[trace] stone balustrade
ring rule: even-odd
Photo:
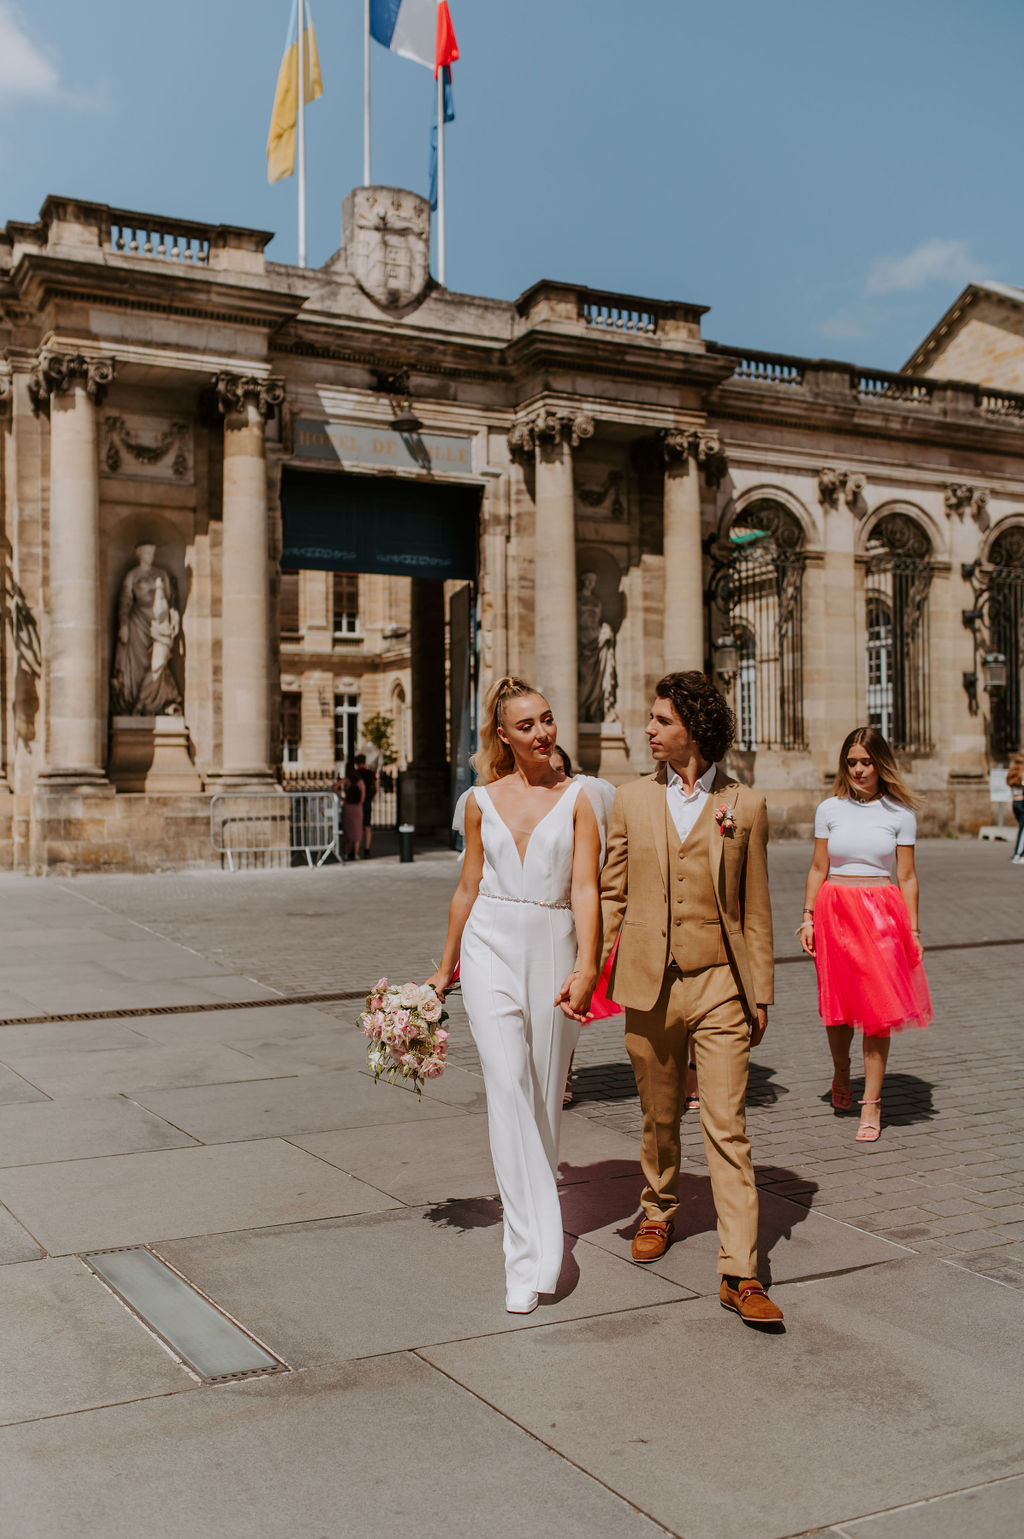
[[[585,326],[606,330],[643,334],[653,334],[657,332],[657,310],[623,303],[614,295],[581,296],[580,307],[580,318]]]
[[[15,266],[26,256],[59,254],[63,258],[94,261],[97,248],[112,256],[185,267],[263,274],[265,269],[264,249],[272,237],[272,232],[222,225],[214,225],[53,196],[45,200],[38,220],[32,223],[10,221],[0,233],[0,267]]]
[[[211,227],[181,221],[169,226],[162,221],[154,226],[152,219],[136,214],[112,210],[107,232],[107,244],[116,252],[203,265],[209,264]]]
[[[955,417],[978,415],[1011,423],[1024,421],[1024,394],[969,383],[879,370],[863,370],[852,364],[787,355],[745,350],[742,354],[717,343],[707,343],[708,352],[721,356],[731,354],[735,359],[734,373],[725,382],[725,387],[766,388],[781,395],[798,394],[806,397],[862,405],[892,406]]]
[[[586,287],[545,280],[532,286],[516,301],[516,307],[528,328],[549,323],[636,340],[657,337],[660,343],[669,340],[700,341],[700,320],[708,307],[594,290]]]

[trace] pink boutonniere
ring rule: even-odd
[[[732,836],[736,828],[735,816],[732,809],[723,803],[719,805],[715,812],[715,819],[723,836]]]

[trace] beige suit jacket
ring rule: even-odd
[[[620,940],[608,993],[627,1009],[651,1010],[659,999],[669,958],[669,856],[666,826],[666,769],[662,765],[655,774],[621,786],[616,793],[609,824],[606,861],[601,878],[603,942],[602,965],[607,961],[617,936]],[[767,867],[767,816],[764,798],[725,774],[719,766],[711,790],[716,806],[724,803],[734,813],[735,829],[725,834],[715,825],[711,838],[711,874],[727,952],[752,1021],[758,1006],[773,1003],[773,938]]]

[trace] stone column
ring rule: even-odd
[[[515,423],[508,439],[512,452],[533,452],[535,456],[535,494],[536,522],[534,564],[535,682],[547,697],[555,715],[559,739],[575,761],[578,756],[578,707],[575,510],[572,449],[594,434],[594,421],[587,413],[544,409],[534,416]]]
[[[705,669],[705,613],[700,476],[702,468],[710,485],[717,485],[725,469],[718,435],[683,429],[667,429],[662,436],[665,464],[663,519],[663,542],[665,577],[664,623],[664,664],[666,672]]]
[[[215,376],[214,387],[224,423],[222,586],[222,768],[219,780],[237,785],[268,783],[272,778],[270,759],[270,616],[268,568],[268,522],[265,458],[265,422],[284,396],[281,380],[222,374]]]
[[[72,785],[103,781],[103,700],[106,682],[100,677],[103,652],[99,536],[99,480],[97,406],[114,375],[114,361],[75,354],[48,353],[41,358],[30,379],[29,390],[36,412],[50,412],[50,485],[48,613],[49,623],[49,657],[47,673],[47,736],[45,782]]]
[[[405,792],[401,809],[402,821],[412,821],[419,833],[443,832],[449,825],[449,796],[446,721],[444,584],[440,579],[414,579],[411,583],[410,649],[412,660],[412,759],[404,781]],[[414,790],[412,799],[407,795],[410,781]]]

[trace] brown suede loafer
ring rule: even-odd
[[[783,1327],[783,1314],[780,1308],[770,1300],[764,1289],[756,1279],[740,1279],[735,1290],[729,1286],[727,1279],[723,1277],[720,1286],[720,1301],[723,1307],[737,1313],[747,1325],[777,1329]]]
[[[634,1261],[645,1263],[652,1262],[664,1255],[671,1240],[674,1224],[670,1221],[661,1221],[645,1219],[637,1231],[632,1241],[631,1254]]]

